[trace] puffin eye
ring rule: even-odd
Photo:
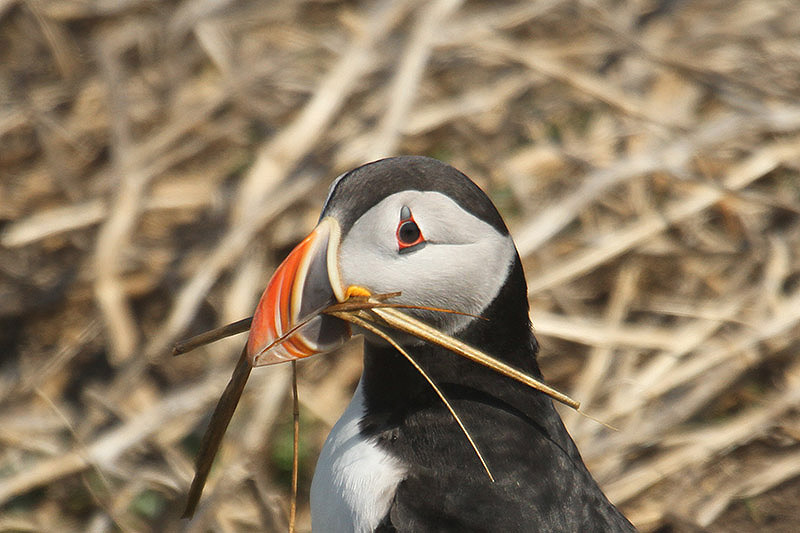
[[[408,220],[401,223],[397,231],[398,240],[401,245],[412,246],[421,240],[421,233],[416,223],[412,220]]]
[[[409,208],[403,205],[401,212],[401,219],[396,231],[396,235],[399,251],[411,251],[407,249],[426,243],[420,229],[414,220]]]

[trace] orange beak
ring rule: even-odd
[[[318,225],[311,234],[298,244],[275,271],[262,296],[255,311],[246,347],[246,355],[252,366],[261,366],[299,359],[333,350],[349,339],[352,335],[348,324],[342,320],[319,313],[326,307],[344,299],[344,295],[338,267],[338,256],[340,233],[338,222],[334,218],[326,217]]]

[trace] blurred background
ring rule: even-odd
[[[502,211],[514,235],[528,275],[532,320],[542,345],[540,361],[547,379],[617,431],[568,411],[561,411],[588,464],[608,494],[642,531],[797,531],[800,523],[800,88],[800,5],[794,0],[766,0],[310,1],[1,0],[0,5],[0,531],[286,531],[291,462],[291,411],[288,367],[258,368],[253,373],[193,521],[179,521],[202,434],[245,340],[242,334],[174,359],[168,354],[174,341],[250,315],[274,267],[313,226],[331,180],[354,166],[390,154],[426,154],[455,165],[483,187]],[[339,352],[299,364],[301,415],[300,531],[309,531],[308,493],[315,460],[327,431],[346,405],[361,370],[357,341]]]

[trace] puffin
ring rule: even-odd
[[[583,462],[550,397],[496,371],[406,333],[396,332],[388,339],[319,310],[349,299],[383,294],[404,313],[535,378],[543,379],[537,361],[538,344],[530,323],[526,281],[521,260],[505,222],[487,195],[463,173],[436,159],[420,156],[399,156],[371,162],[339,176],[331,186],[316,228],[292,251],[274,273],[256,309],[244,354],[253,367],[293,360],[333,350],[358,333],[364,336],[363,371],[351,402],[327,437],[317,462],[310,493],[312,528],[318,533],[525,532],[629,532],[635,528],[605,496]]]

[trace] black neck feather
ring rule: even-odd
[[[549,398],[541,393],[513,380],[437,346],[416,344],[407,347],[407,351],[439,387],[450,400],[458,399],[497,404],[500,408],[517,413],[519,417],[539,426],[552,438],[572,453],[573,446]],[[361,427],[367,433],[378,433],[387,428],[396,426],[411,413],[429,409],[445,411],[446,407],[423,376],[396,350],[389,345],[368,340],[365,344],[363,386],[366,414]],[[482,315],[483,319],[477,319],[456,335],[459,339],[537,378],[542,378],[536,359],[538,344],[532,332],[528,314],[527,288],[520,260],[516,258],[505,283],[494,300]]]

